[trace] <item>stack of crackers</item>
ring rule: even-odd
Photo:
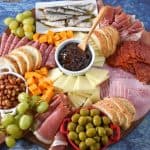
[[[103,56],[108,57],[113,54],[116,50],[117,44],[118,44],[120,40],[120,36],[119,33],[114,27],[110,26],[105,26],[107,27],[104,27],[100,29],[96,29],[93,33],[91,37],[92,41],[94,41],[96,45],[99,50],[101,56],[101,52]]]
[[[108,98],[110,97],[106,97],[105,99],[104,97],[104,100],[98,102],[93,105],[96,109],[97,108],[109,117],[113,123],[118,125],[123,129],[125,130],[129,128],[134,120],[135,118],[136,111],[134,107],[130,101],[126,99],[122,98],[114,97]]]

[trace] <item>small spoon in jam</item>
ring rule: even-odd
[[[107,11],[108,10],[108,6],[103,6],[100,10],[100,11],[97,17],[96,17],[94,22],[89,32],[86,37],[82,40],[82,42],[78,44],[78,46],[81,50],[85,51],[88,41],[94,30],[97,26],[99,22],[103,17]]]

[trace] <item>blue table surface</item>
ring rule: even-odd
[[[126,137],[122,140],[116,144],[108,148],[110,150],[150,150],[150,113],[149,113],[138,127],[131,133]],[[124,8],[125,11],[131,14],[135,14],[139,19],[143,21],[146,29],[150,31],[150,0],[105,0],[103,1],[107,4],[111,4],[115,6],[120,5]],[[50,0],[0,0],[0,35],[6,28],[3,23],[3,19],[8,16],[15,16],[16,14],[25,10],[34,8],[35,4],[35,2],[42,1],[52,1]],[[44,150],[44,149],[40,147],[25,140],[19,140],[14,148],[10,149],[13,150]],[[0,150],[8,150],[8,148],[4,144],[0,146]]]

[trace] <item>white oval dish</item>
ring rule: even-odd
[[[11,68],[7,66],[4,66],[0,67],[0,76],[3,75],[9,75],[7,74],[13,75],[17,77],[22,79],[25,83],[26,87],[26,91],[24,92],[28,93],[28,89],[26,81],[24,78],[24,77],[17,73],[13,72]],[[2,118],[7,114],[12,114],[13,116],[16,112],[16,107],[12,107],[14,108],[6,109],[0,109],[0,114]],[[3,69],[7,69],[9,71],[7,72],[2,72]]]
[[[82,41],[80,40],[74,39],[71,39],[67,40],[61,43],[56,49],[55,56],[55,60],[57,65],[61,71],[65,74],[74,76],[81,75],[85,74],[92,66],[94,62],[95,56],[95,54],[93,48],[88,44],[89,49],[91,53],[92,57],[90,64],[85,68],[81,70],[77,71],[71,71],[67,69],[64,68],[60,63],[58,59],[59,54],[63,47],[68,44],[71,43],[79,43]]]

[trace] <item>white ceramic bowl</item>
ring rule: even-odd
[[[95,56],[95,54],[93,48],[88,44],[89,49],[91,53],[92,57],[91,61],[88,66],[81,70],[77,71],[71,71],[63,67],[60,63],[58,59],[59,55],[59,54],[61,51],[67,44],[72,43],[79,43],[82,41],[80,40],[74,39],[70,39],[68,40],[67,40],[61,43],[56,49],[55,55],[55,59],[56,63],[59,68],[64,74],[76,76],[78,75],[82,75],[86,73],[92,66],[94,62]]]
[[[0,76],[3,75],[9,75],[9,74],[17,77],[22,79],[25,83],[26,87],[26,93],[28,93],[28,89],[26,81],[24,78],[24,77],[17,73],[13,72],[12,72],[11,68],[7,67],[0,67]],[[0,113],[1,117],[3,117],[7,114],[15,114],[16,112],[16,107],[12,107],[14,108],[6,109],[0,109]],[[1,72],[3,68],[4,70],[5,68],[8,69],[8,72]]]

